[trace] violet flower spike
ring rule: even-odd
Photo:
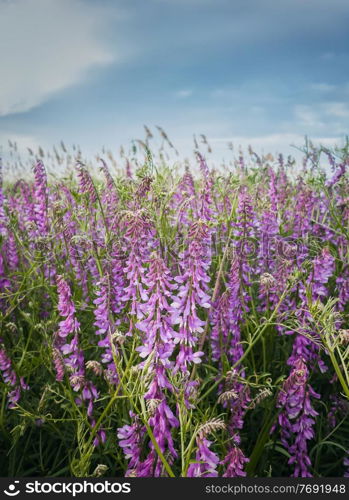
[[[283,409],[279,416],[279,423],[281,430],[281,441],[290,454],[289,465],[294,464],[293,477],[311,477],[311,462],[307,450],[307,441],[311,440],[314,436],[314,432],[313,427],[315,423],[314,419],[318,414],[313,408],[311,404],[311,397],[320,398],[320,395],[315,392],[308,383],[309,373],[304,360],[300,358],[296,362],[292,371],[289,377],[284,383],[283,387],[279,395],[277,407]]]
[[[58,295],[59,299],[57,308],[61,316],[65,317],[64,321],[60,321],[59,326],[58,335],[63,338],[67,337],[69,334],[76,333],[80,326],[80,325],[75,316],[75,307],[72,300],[70,287],[62,276],[58,275],[57,278],[57,283]]]
[[[206,223],[201,222],[192,224],[189,233],[189,241],[188,248],[182,256],[184,273],[176,278],[179,288],[177,295],[173,296],[172,309],[172,321],[174,325],[179,324],[179,332],[176,332],[174,336],[175,340],[180,346],[176,361],[175,371],[180,370],[184,372],[189,372],[188,365],[200,363],[200,359],[203,354],[201,351],[193,352],[198,340],[198,335],[203,332],[204,321],[200,319],[197,313],[198,306],[205,308],[210,308],[210,298],[207,292],[210,279],[208,275],[209,262],[207,260],[207,237],[208,229]]]
[[[187,473],[187,477],[218,477],[217,467],[220,462],[219,458],[210,448],[212,442],[200,435],[197,439],[197,450],[196,454],[195,459],[197,463],[190,463]]]
[[[7,396],[9,403],[9,408],[14,408],[19,400],[21,395],[21,390],[28,390],[29,386],[24,381],[23,377],[18,378],[18,377],[12,366],[12,362],[8,356],[4,347],[0,347],[0,370],[5,384],[9,386],[12,390],[8,392]]]
[[[235,446],[233,446],[228,453],[221,463],[227,466],[225,471],[222,477],[245,477],[246,473],[244,469],[245,464],[249,462],[249,458],[246,458],[241,449]]]

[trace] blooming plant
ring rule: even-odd
[[[155,154],[141,140],[127,159],[124,152],[119,163],[110,152],[92,162],[84,159],[81,152],[62,147],[47,155],[41,150],[29,158],[34,172],[24,180],[12,164],[4,173],[4,182],[0,187],[0,408],[0,471],[2,476],[92,476],[96,474],[136,477],[348,476],[349,452],[349,215],[348,148],[306,152],[300,169],[292,158],[261,157],[252,151],[223,167],[211,168],[203,153],[197,152],[195,162],[170,169],[164,160],[164,151]],[[168,146],[173,147],[167,136],[161,136]]]

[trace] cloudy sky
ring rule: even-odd
[[[291,144],[301,145],[304,135],[327,144],[339,142],[349,131],[349,0],[25,0],[0,0],[0,142],[5,150],[7,138],[16,139],[22,147],[42,145],[48,147],[59,142],[75,143],[92,153],[104,146],[117,150],[120,144],[128,145],[133,138],[144,138],[143,124],[163,126],[179,151],[185,155],[192,149],[192,134],[206,133],[216,154],[228,155],[227,142],[232,141],[235,146],[251,143],[256,150],[289,152]]]

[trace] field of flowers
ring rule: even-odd
[[[122,158],[118,164],[106,154],[92,163],[83,160],[79,152],[68,157],[65,148],[48,157],[43,151],[31,157],[33,172],[12,181],[4,175],[0,192],[0,389],[0,476],[131,476],[135,477],[336,476],[349,475],[349,217],[348,148],[331,151],[308,148],[300,165],[289,158],[256,155],[252,150],[228,165],[212,169],[199,152],[196,165],[184,162],[175,170],[145,148],[144,161]]]

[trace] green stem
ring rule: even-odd
[[[258,436],[256,443],[250,456],[250,460],[246,467],[246,471],[249,476],[253,476],[256,467],[259,461],[264,449],[266,443],[268,439],[270,434],[270,430],[278,415],[274,415],[269,419],[271,413],[270,408],[266,417],[265,416],[265,421],[263,426]]]
[[[175,475],[172,470],[168,462],[165,458],[161,450],[149,425],[146,420],[142,418],[143,422],[145,426],[149,436],[160,459],[170,477],[175,477]]]
[[[329,352],[331,361],[334,368],[347,398],[349,399],[349,388],[344,378],[334,353],[331,349]]]
[[[185,463],[184,454],[184,426],[182,414],[182,410],[180,404],[179,406],[179,414],[180,430],[181,450],[181,462],[182,476],[184,472]]]

